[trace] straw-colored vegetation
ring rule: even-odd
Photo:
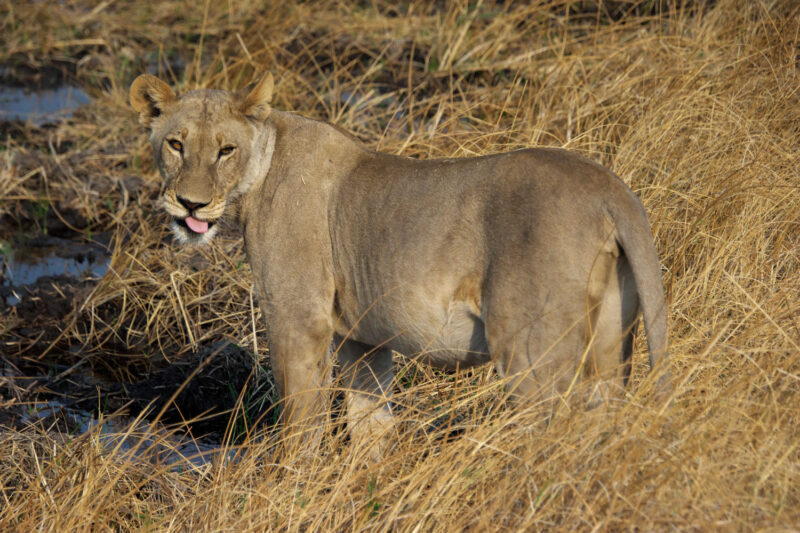
[[[53,380],[24,381],[25,365],[50,365],[59,382],[71,381],[102,416],[115,416],[87,380],[133,382],[220,339],[229,339],[268,362],[268,347],[240,241],[232,228],[207,249],[182,249],[172,242],[157,204],[160,184],[146,135],[127,103],[127,88],[135,75],[149,70],[183,90],[199,87],[242,88],[267,69],[276,75],[275,107],[330,121],[383,151],[421,158],[486,154],[534,145],[564,146],[606,164],[636,191],[647,209],[664,268],[670,324],[674,401],[663,410],[650,402],[643,342],[638,340],[628,398],[585,411],[578,390],[551,417],[536,406],[514,410],[502,404],[503,390],[489,367],[452,376],[399,360],[399,446],[382,462],[370,465],[334,419],[319,454],[276,454],[275,436],[255,420],[273,400],[267,372],[254,372],[245,390],[232,393],[229,439],[239,460],[179,469],[102,440],[99,428],[79,436],[60,426],[7,424],[0,431],[0,530],[302,530],[457,531],[562,529],[741,530],[797,527],[800,522],[800,108],[800,8],[794,0],[643,1],[583,2],[348,2],[189,2],[2,2],[0,52],[8,76],[31,77],[52,66],[70,72],[93,96],[92,104],[55,128],[3,128],[0,155],[0,211],[4,236],[57,226],[66,234],[111,232],[112,267],[102,280],[51,290],[69,304],[49,312],[25,312],[25,305],[2,310],[0,405],[6,414],[48,396]],[[134,423],[124,417],[121,429],[171,444],[163,430],[148,429],[157,411]]]

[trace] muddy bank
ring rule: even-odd
[[[226,439],[236,442],[249,432],[261,431],[273,423],[276,415],[271,412],[275,396],[271,380],[262,368],[254,365],[253,354],[231,343],[220,341],[183,356],[172,363],[153,371],[141,381],[128,383],[110,381],[96,375],[81,359],[72,366],[37,361],[29,357],[0,357],[0,404],[5,400],[17,405],[17,410],[4,410],[0,425],[22,429],[33,422],[41,428],[56,429],[71,435],[83,433],[92,427],[86,420],[112,415],[122,424],[134,418],[153,421],[160,412],[159,424],[176,429],[178,435],[190,435],[205,443],[214,444]]]
[[[131,382],[115,381],[114,374],[92,366],[92,361],[103,357],[94,347],[75,345],[65,347],[57,343],[66,323],[77,318],[77,312],[110,268],[109,234],[93,235],[91,240],[82,235],[72,239],[39,234],[31,237],[15,236],[4,242],[0,255],[0,313],[3,317],[3,368],[0,374],[0,397],[13,398],[27,408],[4,423],[19,427],[34,419],[24,416],[28,409],[56,402],[65,409],[86,414],[56,417],[65,420],[114,412],[134,418],[146,411],[145,420],[164,410],[161,421],[166,424],[182,424],[186,432],[215,441],[221,440],[231,422],[230,412],[236,405],[243,387],[250,386],[240,416],[241,424],[249,426],[272,404],[273,391],[269,388],[255,392],[265,381],[250,352],[226,341],[216,342],[192,352],[172,356],[151,358],[151,364],[136,373],[127,372]],[[36,418],[37,423],[54,424],[49,415]],[[73,433],[76,427],[61,428]]]

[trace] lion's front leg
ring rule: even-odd
[[[316,453],[330,408],[330,383],[331,369],[329,348],[334,332],[334,305],[335,287],[328,254],[327,229],[308,226],[319,219],[301,217],[276,209],[266,219],[263,212],[255,210],[256,222],[245,229],[245,240],[259,301],[269,338],[270,360],[276,382],[282,412],[281,419],[286,450],[290,455],[299,450],[304,456]],[[309,197],[297,199],[279,198],[272,199],[275,206],[290,205],[302,211],[300,201]]]
[[[333,331],[328,320],[322,319],[302,321],[288,320],[283,322],[279,330],[271,334],[270,349],[271,364],[275,378],[282,409],[282,417],[285,451],[291,455],[299,451],[304,454],[317,451],[323,429],[328,418],[330,406],[330,383],[331,369],[329,349]]]

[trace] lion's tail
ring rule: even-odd
[[[660,263],[650,230],[650,226],[644,208],[632,192],[628,188],[627,193],[633,201],[616,203],[607,207],[616,227],[619,244],[625,253],[634,276],[643,316],[651,367],[651,371],[658,371],[660,375],[656,387],[656,393],[659,398],[667,398],[672,390],[668,364],[666,305],[662,283]]]

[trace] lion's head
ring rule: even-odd
[[[217,229],[216,223],[223,214],[231,201],[265,176],[269,168],[274,142],[274,130],[264,124],[271,111],[270,104],[273,86],[272,74],[267,74],[248,94],[214,90],[195,90],[179,96],[165,83],[152,75],[142,75],[135,79],[130,90],[130,104],[139,114],[141,123],[150,129],[156,164],[165,181],[164,207],[172,217],[171,227],[179,240],[186,243],[204,243],[210,241]]]

